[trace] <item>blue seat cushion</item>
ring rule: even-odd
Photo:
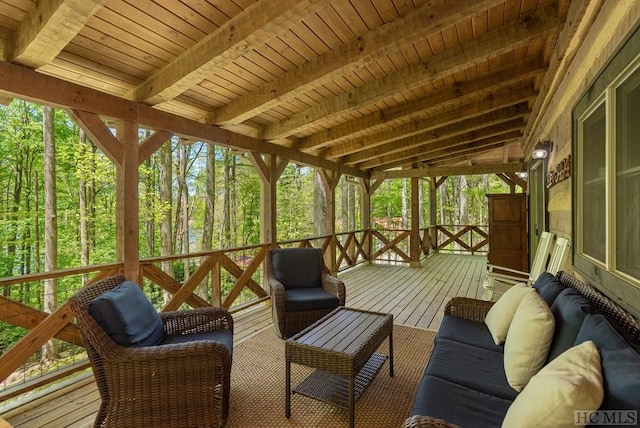
[[[502,353],[504,349],[504,345],[496,345],[486,324],[473,321],[449,315],[445,315],[439,329],[436,337],[436,341],[442,338],[460,342]]]
[[[429,375],[425,375],[418,388],[414,401],[412,415],[423,415],[445,420],[462,427],[500,427],[508,409],[512,401],[481,392],[450,381]]]
[[[312,288],[321,286],[322,266],[322,262],[321,255],[318,249],[308,248],[291,248],[287,249],[279,249],[271,251],[271,261],[273,268],[275,278],[282,283],[285,289],[296,288]]]
[[[154,307],[144,294],[138,285],[131,281],[126,281],[118,286],[100,295],[90,302],[88,306],[89,313],[109,336],[119,345],[129,347],[153,346],[163,342],[165,335],[162,320]]]
[[[566,288],[558,295],[551,306],[551,310],[555,319],[555,324],[554,335],[547,360],[549,362],[568,349],[574,346],[576,338],[586,315],[593,310],[592,306],[587,299],[574,289],[570,288]]]
[[[557,277],[547,272],[543,272],[538,278],[533,285],[533,286],[548,305],[550,308],[556,298],[566,287],[562,284]]]
[[[505,374],[503,353],[447,339],[439,338],[435,346],[424,374],[449,381],[471,389],[508,400],[514,400],[518,393],[509,385]]]
[[[320,287],[313,288],[301,288],[287,289],[285,296],[285,307],[286,311],[302,311],[337,308],[339,304],[338,297],[326,291]]]
[[[233,354],[233,334],[230,330],[221,330],[180,335],[167,335],[165,339],[163,340],[162,345],[184,343],[198,341],[204,341],[209,340],[221,343],[227,348],[232,356]]]
[[[640,355],[637,348],[631,345],[611,320],[602,314],[588,314],[585,319],[576,339],[576,344],[589,340],[593,340],[600,351],[605,395],[600,410],[636,410],[640,411]]]

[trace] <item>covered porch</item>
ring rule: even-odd
[[[445,304],[452,296],[480,297],[483,292],[482,285],[486,270],[486,257],[482,255],[471,255],[436,253],[424,259],[421,268],[412,268],[406,265],[376,264],[363,264],[338,274],[347,287],[347,306],[366,310],[393,313],[395,324],[437,330],[441,321]],[[85,370],[54,387],[47,388],[35,394],[37,398],[31,397],[0,410],[0,414],[12,425],[27,428],[50,426],[85,427],[93,423],[100,399],[90,370]],[[234,339],[237,344],[262,331],[272,328],[271,309],[267,303],[234,313]]]

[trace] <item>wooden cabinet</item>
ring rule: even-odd
[[[488,194],[488,212],[489,244],[488,263],[528,272],[527,217],[526,194]]]

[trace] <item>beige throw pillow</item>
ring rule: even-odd
[[[602,402],[604,394],[600,355],[596,346],[591,340],[571,348],[560,355],[539,371],[516,398],[506,413],[502,426],[510,428],[529,427],[544,428],[571,427],[580,426],[579,421],[587,419],[583,417],[575,420],[575,411],[585,411],[590,412],[598,409]]]
[[[517,309],[509,328],[504,347],[504,366],[507,379],[510,385],[517,391],[521,391],[529,381],[540,369],[547,358],[555,327],[555,319],[549,307],[536,291],[525,295]]]
[[[497,300],[489,310],[485,318],[485,322],[491,334],[496,345],[503,344],[506,338],[508,330],[519,304],[524,297],[526,293],[535,292],[533,288],[529,287],[524,283],[517,283],[511,287]]]

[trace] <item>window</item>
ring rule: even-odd
[[[623,302],[638,298],[640,292],[640,31],[636,31],[615,56],[573,110],[574,134],[573,143],[574,161],[574,268]]]

